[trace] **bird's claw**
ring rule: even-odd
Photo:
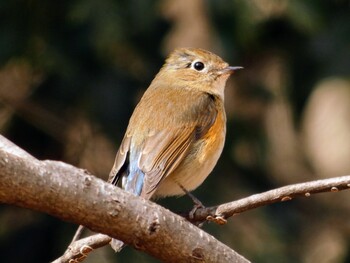
[[[192,209],[189,213],[189,217],[191,220],[194,219],[194,216],[197,210],[201,208],[205,208],[205,207],[197,198],[196,200],[192,199],[194,203],[194,205]]]

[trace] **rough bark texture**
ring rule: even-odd
[[[64,220],[84,225],[94,231],[106,234],[122,241],[136,248],[144,251],[165,262],[249,262],[231,249],[217,240],[213,237],[181,217],[156,204],[125,192],[89,174],[85,171],[64,163],[55,161],[39,161],[4,138],[0,135],[0,202],[11,204],[46,213]]]

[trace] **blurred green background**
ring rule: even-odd
[[[226,103],[228,132],[224,152],[214,171],[194,193],[205,205],[215,205],[288,184],[350,174],[350,4],[349,0],[318,1],[288,0],[167,0],[161,1],[111,0],[43,1],[3,0],[0,4],[0,125],[1,133],[37,158],[61,160],[86,169],[105,180],[133,109],[168,54],[176,47],[188,46],[205,48],[218,54],[232,65],[246,67],[229,80],[226,90]],[[232,217],[225,226],[206,224],[203,229],[254,262],[350,262],[350,191],[340,193],[327,193],[257,209]],[[0,246],[1,262],[48,262],[60,256],[70,241],[77,226],[40,213],[5,205],[0,205]],[[108,247],[93,252],[85,262],[159,262],[146,254],[127,247],[118,255]],[[162,199],[158,202],[174,211],[187,211],[193,204],[187,197]]]

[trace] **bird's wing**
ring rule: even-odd
[[[118,178],[123,175],[130,166],[137,166],[143,176],[141,177],[143,185],[141,195],[145,198],[150,198],[155,191],[161,180],[173,172],[184,159],[195,142],[202,138],[214,123],[217,116],[216,102],[212,96],[205,94],[197,103],[193,102],[190,112],[183,112],[177,116],[171,116],[172,121],[169,125],[165,125],[161,130],[151,127],[148,134],[136,150],[137,154],[130,152],[133,138],[126,135],[123,140],[120,150],[118,152],[115,163],[111,172],[109,181],[116,183]],[[135,185],[140,182],[134,182]],[[132,156],[131,160],[128,156]]]
[[[192,127],[185,127],[180,130],[173,131],[173,129],[163,130],[156,135],[151,137],[146,141],[139,160],[139,166],[141,170],[145,172],[145,176],[143,184],[142,196],[149,197],[152,195],[163,178],[172,173],[185,157],[188,152],[192,142],[194,141],[194,131]]]
[[[126,173],[127,173],[128,159],[129,151],[130,147],[131,137],[126,134],[122,141],[122,142],[116,155],[115,161],[113,166],[109,174],[108,182],[114,184],[112,185],[117,185],[121,177]]]

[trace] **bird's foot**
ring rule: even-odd
[[[191,198],[194,204],[193,208],[192,209],[189,213],[189,217],[190,219],[194,219],[194,215],[196,211],[200,208],[205,208],[205,207],[201,201],[190,192],[186,189],[180,184],[178,184],[181,189],[185,192],[185,194]]]

